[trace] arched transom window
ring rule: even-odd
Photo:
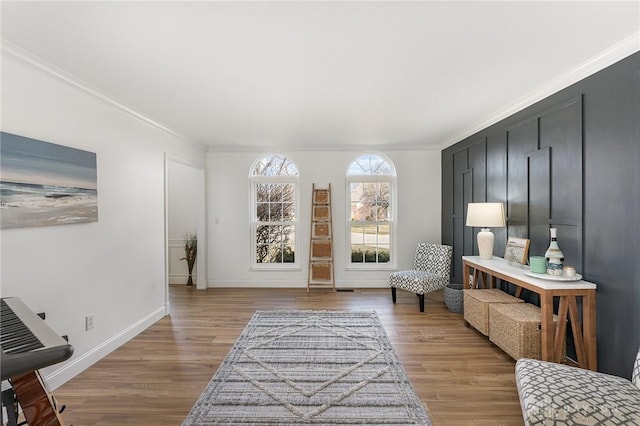
[[[252,196],[251,221],[251,234],[252,242],[251,247],[252,267],[259,268],[276,268],[297,266],[296,251],[296,238],[298,223],[297,215],[298,207],[298,170],[294,163],[285,157],[277,154],[268,154],[257,159],[252,166],[250,174],[250,192]]]
[[[348,221],[347,228],[348,254],[347,265],[358,268],[363,267],[374,269],[384,267],[392,268],[394,263],[395,213],[396,174],[394,164],[387,158],[380,154],[365,154],[358,157],[349,165],[346,178],[347,182],[347,215]]]

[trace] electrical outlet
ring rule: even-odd
[[[94,325],[94,318],[93,314],[92,314],[85,316],[85,327],[86,331],[93,329]]]

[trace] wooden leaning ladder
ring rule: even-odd
[[[309,264],[309,272],[307,290],[308,293],[312,287],[331,287],[335,291],[334,271],[333,264],[331,205],[331,185],[329,184],[327,189],[317,189],[314,182],[312,189],[312,201]]]

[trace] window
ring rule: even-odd
[[[347,212],[348,224],[347,228],[348,254],[347,265],[358,268],[362,267],[374,269],[387,268],[393,268],[393,260],[395,233],[395,198],[396,176],[395,169],[391,161],[379,154],[365,154],[355,159],[350,165],[347,172],[347,204],[349,211]]]
[[[298,195],[298,172],[295,164],[285,157],[274,154],[269,154],[258,159],[251,168],[250,179],[250,191],[252,195],[251,231],[252,241],[251,248],[252,266],[256,268],[278,268],[297,267],[296,256],[297,205]]]

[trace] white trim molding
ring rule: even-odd
[[[460,132],[445,141],[440,147],[444,149],[498,122],[553,94],[574,84],[635,53],[640,51],[640,31],[624,39],[598,55],[550,81],[529,94],[506,109],[495,114],[470,129]]]
[[[289,288],[306,289],[307,284],[306,280],[290,280],[279,279],[275,280],[208,280],[208,288]],[[369,289],[374,288],[389,288],[389,281],[387,277],[383,279],[340,280],[336,280],[336,289],[363,288]]]
[[[93,87],[75,76],[61,69],[39,57],[23,49],[4,39],[0,39],[0,45],[2,54],[4,58],[11,59],[53,80],[76,89],[107,104],[112,106],[150,126],[176,137],[183,141],[192,145],[200,149],[206,149],[205,145],[190,138],[136,111],[122,102]]]
[[[165,316],[165,307],[163,306],[141,319],[97,346],[91,349],[79,357],[74,359],[73,358],[51,373],[46,375],[46,381],[53,391],[54,390],[70,380],[130,340]]]

